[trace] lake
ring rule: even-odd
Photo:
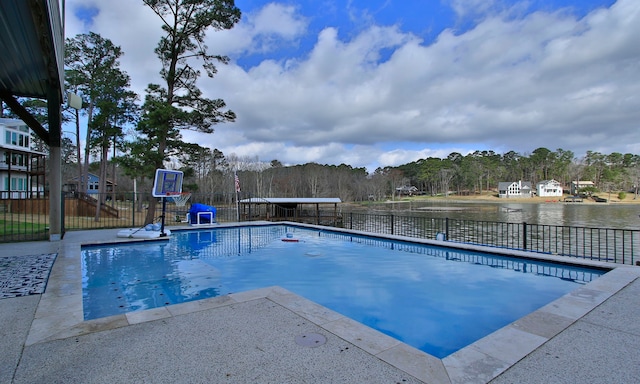
[[[372,203],[368,206],[360,208],[354,208],[353,211],[366,212],[373,214],[396,214],[401,215],[440,218],[519,223],[525,222],[529,224],[554,225],[581,227],[629,229],[640,229],[640,204],[602,203],[567,203],[559,202],[537,203],[524,202],[520,203],[512,201],[506,202],[470,202],[434,200],[426,202],[416,202]]]

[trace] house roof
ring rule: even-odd
[[[98,180],[101,178],[97,175],[93,173],[89,172],[88,171],[88,175],[91,180],[92,176],[93,178]],[[72,178],[67,182],[77,183],[80,177],[76,176]],[[107,178],[106,180],[107,184],[117,185],[112,180]]]
[[[5,118],[0,118],[0,125],[9,128],[13,129],[17,129],[20,127],[30,128],[23,121],[19,119]],[[17,148],[16,146],[8,145],[3,144],[3,139],[0,138],[0,148],[10,150],[13,152],[28,153],[38,155],[47,155],[47,153],[33,150],[29,148]],[[23,133],[30,134],[30,130]]]
[[[516,181],[514,182],[500,182],[499,181],[498,186],[500,189],[509,187],[510,186],[514,184],[518,184],[518,182]],[[520,183],[520,184],[522,188],[531,188],[531,182],[524,182],[524,181]]]
[[[417,191],[418,189],[417,187],[413,186],[402,186],[400,187],[396,187],[396,190],[401,191]]]
[[[252,203],[250,204],[332,204],[341,203],[341,200],[338,198],[258,198],[254,197],[254,198],[243,199],[238,202],[246,204]]]
[[[24,126],[26,127],[26,123],[19,119],[7,118],[0,118],[0,123],[4,126],[9,128],[16,129],[19,127]]]

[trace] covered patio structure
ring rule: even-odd
[[[319,225],[326,224],[336,225],[340,219],[338,205],[342,201],[338,198],[261,198],[256,197],[239,200],[241,216],[241,220],[295,221]]]

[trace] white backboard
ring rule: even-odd
[[[157,169],[155,176],[152,194],[155,197],[165,197],[173,195],[177,193],[181,193],[182,191],[183,172],[174,170],[162,169]]]

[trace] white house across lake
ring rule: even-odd
[[[536,192],[539,197],[561,197],[563,194],[563,189],[561,183],[555,180],[551,179],[552,180],[543,180],[536,184]]]
[[[518,182],[499,182],[498,186],[499,194],[499,198],[527,198],[532,196],[532,187],[531,182],[516,181]]]

